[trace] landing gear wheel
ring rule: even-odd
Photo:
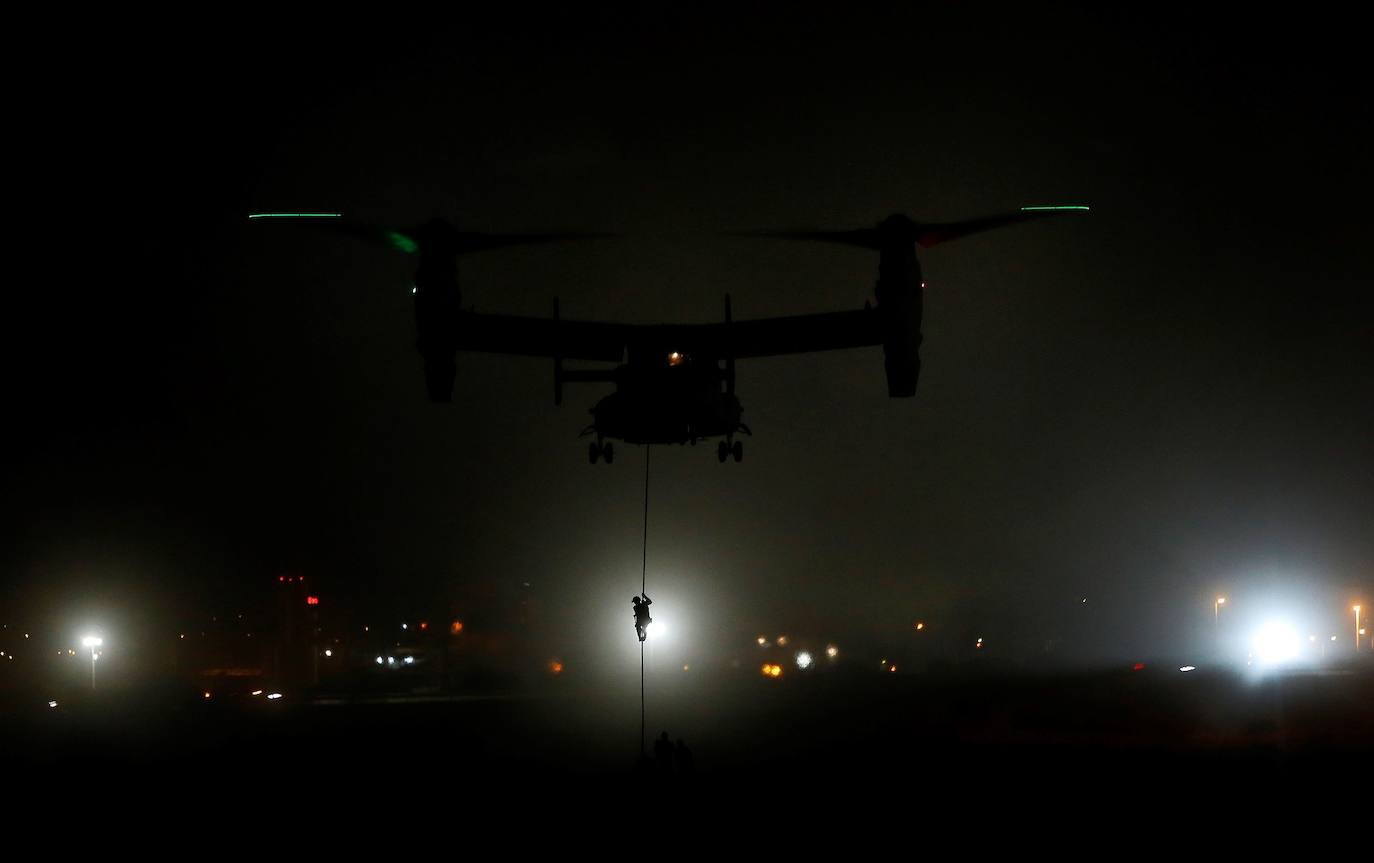
[[[589,462],[594,465],[597,463],[601,450],[600,446],[595,442],[590,442],[588,448]]]
[[[717,451],[718,461],[723,464],[726,460],[730,453],[730,449],[725,441],[720,441],[718,444]]]
[[[602,450],[605,461],[608,465],[613,463],[614,459],[614,449],[613,444],[608,442],[604,446]]]
[[[738,463],[742,461],[743,455],[742,441],[735,441],[731,450],[735,462]]]

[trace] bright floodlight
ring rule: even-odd
[[[806,651],[802,651],[796,654],[795,660],[797,667],[804,670],[810,667],[813,661],[810,653]]]
[[[652,621],[646,628],[646,637],[651,637],[657,639],[663,639],[667,633],[667,628],[663,623],[656,621]]]
[[[1286,623],[1272,621],[1264,624],[1256,634],[1253,643],[1255,655],[1262,664],[1272,665],[1285,663],[1297,657],[1299,653],[1300,640],[1295,630]]]
[[[834,645],[829,645],[826,649],[826,655],[831,659],[837,658],[838,653],[838,648]]]
[[[103,642],[103,638],[96,636],[86,636],[82,638],[82,645],[89,648],[102,646]]]
[[[1196,667],[1191,665],[1186,665],[1179,668],[1179,671],[1185,673],[1190,672],[1196,670]]]

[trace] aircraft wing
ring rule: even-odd
[[[878,311],[867,309],[721,323],[678,325],[636,325],[602,322],[575,321],[462,312],[459,327],[459,349],[517,355],[622,363],[627,351],[681,351],[701,357],[760,357],[881,345],[883,341]]]
[[[630,334],[638,328],[632,325],[600,322],[568,321],[551,318],[537,318],[468,312],[461,312],[459,322],[459,349],[463,350],[527,356],[610,362],[622,362]]]
[[[737,358],[761,357],[873,346],[883,344],[879,313],[873,309],[855,310],[786,317],[746,320],[725,324],[707,325],[716,332],[721,356],[732,355]]]

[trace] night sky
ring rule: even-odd
[[[340,30],[269,20],[161,41],[145,36],[72,37],[59,50],[78,62],[55,66],[17,97],[22,156],[10,165],[32,236],[6,294],[7,443],[0,595],[5,614],[71,628],[97,618],[154,629],[194,613],[252,603],[280,571],[308,572],[325,598],[382,615],[517,595],[528,580],[550,632],[607,655],[634,646],[627,601],[639,587],[644,450],[620,445],[614,466],[589,466],[580,432],[603,387],[571,386],[555,409],[550,361],[461,353],[454,405],[426,402],[404,255],[290,227],[247,222],[248,212],[324,210],[407,226],[441,214],[472,230],[614,232],[613,239],[485,252],[462,260],[464,303],[483,311],[548,316],[640,323],[717,321],[728,292],[736,319],[858,308],[872,296],[877,254],[847,247],[727,238],[722,232],[763,228],[871,226],[893,211],[936,222],[1042,204],[1091,204],[1092,213],[987,233],[921,252],[927,290],[922,376],[915,400],[887,399],[880,348],[740,361],[738,391],[750,427],[743,464],[717,464],[713,445],[653,449],[648,588],[656,608],[703,651],[782,631],[880,646],[920,618],[1024,646],[1074,636],[1079,658],[1176,653],[1206,637],[1215,594],[1233,595],[1238,615],[1278,610],[1336,632],[1349,598],[1374,587],[1374,427],[1369,75],[1353,24],[1101,17],[952,18],[922,13],[805,21],[684,11],[675,16],[478,20],[442,33],[413,22]]]

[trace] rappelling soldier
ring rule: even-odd
[[[647,627],[652,621],[648,609],[652,602],[645,593],[632,598],[635,628],[640,642],[644,642],[647,637]]]

